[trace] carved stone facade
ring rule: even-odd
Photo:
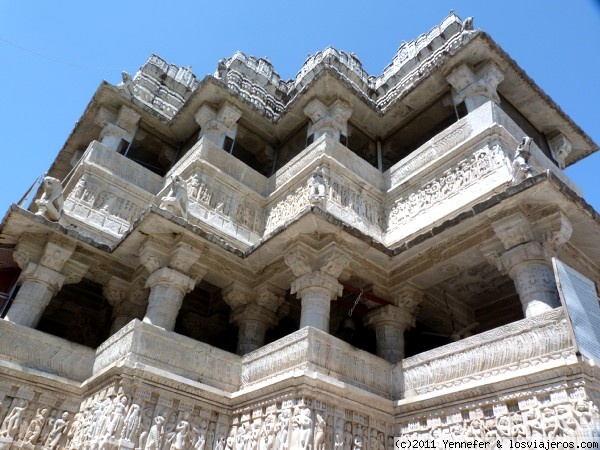
[[[215,74],[199,81],[189,68],[174,66],[153,55],[133,78],[125,73],[118,87],[104,82],[58,156],[29,210],[12,205],[0,228],[0,287],[15,279],[0,324],[0,449],[273,450],[392,450],[395,437],[429,442],[428,448],[444,448],[444,441],[494,443],[598,439],[600,428],[599,337],[600,216],[582,200],[563,169],[599,148],[486,35],[452,13],[442,23],[412,42],[404,43],[380,76],[369,76],[355,55],[330,48],[309,57],[293,80],[283,81],[268,60],[238,53],[219,62]]]

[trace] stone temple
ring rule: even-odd
[[[101,84],[49,170],[29,208],[12,205],[0,225],[0,282],[4,320],[0,320],[0,449],[391,450],[395,437],[414,438],[442,449],[441,440],[490,442],[593,439],[600,425],[600,315],[597,292],[600,275],[600,217],[562,170],[599,148],[488,35],[451,13],[439,26],[400,47],[381,75],[371,77],[353,54],[328,48],[307,58],[295,78],[283,81],[268,60],[239,53],[219,62],[215,74],[199,79],[189,70],[152,55],[135,76],[124,73],[122,84]]]

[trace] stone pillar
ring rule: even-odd
[[[304,108],[304,112],[311,120],[311,126],[309,126],[308,135],[314,134],[314,141],[322,136],[326,135],[339,142],[341,135],[348,136],[347,127],[347,122],[352,113],[352,109],[347,102],[340,100],[335,101],[331,106],[327,107],[318,99],[314,99]]]
[[[146,300],[148,296],[144,294],[144,290],[139,288],[136,281],[130,283],[116,277],[111,277],[108,283],[103,288],[103,295],[109,302],[113,308],[110,335],[114,334],[130,322],[136,318],[141,319],[144,317],[145,308],[141,300]]]
[[[238,335],[237,354],[243,355],[264,346],[265,334],[277,321],[276,313],[284,298],[284,292],[276,287],[264,284],[253,290],[238,282],[233,282],[221,291],[223,298],[232,309],[230,321],[236,323],[239,329]]]
[[[530,317],[541,314],[559,306],[560,302],[553,271],[550,265],[544,248],[538,242],[529,242],[513,248],[500,256],[502,264],[508,274],[513,280],[521,301],[525,317]]]
[[[237,349],[237,354],[243,355],[255,350],[263,346],[267,330],[276,324],[276,313],[254,303],[243,306],[234,312],[231,320],[239,326]]]
[[[177,315],[182,304],[183,297],[195,287],[195,280],[182,273],[167,267],[164,267],[157,270],[150,275],[146,283],[146,287],[151,289],[146,312],[143,322],[147,323],[172,331],[174,328]]]
[[[476,74],[466,65],[461,65],[446,78],[453,88],[452,96],[455,106],[464,101],[468,112],[471,112],[488,101],[492,101],[500,105],[500,99],[497,91],[497,87],[504,77],[502,72],[494,62],[487,62]]]
[[[25,326],[35,328],[38,324],[46,307],[54,295],[62,288],[63,284],[79,282],[87,270],[87,266],[77,262],[71,258],[76,247],[75,243],[56,237],[52,237],[44,244],[45,236],[36,237],[24,234],[14,252],[14,259],[23,271],[19,279],[20,288],[4,319]]]
[[[376,336],[377,355],[385,359],[393,364],[402,360],[404,356],[404,332],[415,324],[416,314],[418,310],[418,306],[423,297],[423,292],[411,286],[403,286],[397,290],[394,300],[395,305],[387,305],[376,308],[370,311],[365,318],[366,325],[375,328]]]
[[[206,104],[201,105],[195,115],[196,122],[201,126],[201,137],[210,141],[222,148],[227,136],[234,142],[237,132],[237,122],[241,116],[241,112],[238,108],[226,102],[220,106],[218,112]]]
[[[170,245],[147,240],[140,249],[140,256],[142,263],[151,274],[146,281],[145,287],[150,289],[147,309],[143,321],[170,331],[174,329],[176,318],[185,295],[194,288],[197,279],[201,279],[207,269],[203,269],[194,278],[188,275],[192,266],[199,258],[200,252],[178,238]]]
[[[21,275],[21,285],[20,289],[5,317],[6,320],[25,326],[33,328],[37,326],[46,307],[52,298],[62,287],[65,280],[65,276],[58,272],[40,265],[30,262]]]
[[[301,299],[302,303],[300,327],[310,326],[329,333],[330,302],[343,294],[343,286],[337,281],[340,274],[350,262],[350,255],[336,245],[329,246],[322,250],[315,251],[301,244],[295,244],[284,256],[286,264],[290,267],[297,278],[291,283],[291,292]]]
[[[135,136],[141,116],[130,108],[123,106],[116,117],[105,108],[101,108],[95,120],[97,124],[103,127],[100,137],[101,144],[118,151],[122,150],[123,142],[131,143]]]
[[[532,224],[524,213],[517,211],[491,223],[492,227],[501,244],[504,249],[499,249],[500,245],[489,241],[482,249],[491,262],[495,262],[500,271],[508,274],[513,280],[520,299],[525,317],[531,317],[561,306],[553,272],[550,262],[551,254],[570,238],[572,227],[567,218],[559,211],[547,215]]]

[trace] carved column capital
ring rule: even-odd
[[[201,254],[199,250],[184,242],[176,242],[175,246],[170,254],[169,267],[182,272],[188,272],[191,267],[200,258]]]
[[[295,294],[302,299],[308,291],[316,291],[318,290],[324,292],[332,301],[343,294],[343,286],[338,282],[337,278],[319,271],[313,271],[298,278],[291,283],[291,294]]]
[[[152,289],[158,285],[167,285],[175,288],[181,291],[183,295],[192,290],[195,285],[195,280],[188,276],[178,271],[166,267],[157,270],[149,276],[144,287]]]
[[[238,326],[245,321],[255,321],[263,323],[269,328],[277,324],[275,312],[257,304],[258,303],[250,303],[239,306],[236,310],[232,311],[230,318],[230,322],[236,323]]]
[[[110,278],[107,284],[103,286],[103,295],[113,307],[121,303],[128,298],[128,295],[131,289],[131,283],[114,276]]]
[[[240,306],[232,314],[230,320],[238,325],[239,329],[238,334],[237,353],[243,355],[255,350],[263,345],[266,331],[277,323],[276,313],[255,303],[251,303]]]
[[[496,236],[500,239],[506,250],[510,249],[521,244],[528,242],[534,239],[531,223],[529,221],[522,212],[518,211],[510,215],[504,217],[495,221],[491,224]]]
[[[255,293],[250,287],[237,281],[234,281],[221,290],[222,298],[230,307],[234,311],[241,307],[254,301]]]
[[[348,103],[342,100],[335,101],[331,106],[327,107],[319,99],[314,99],[308,103],[304,109],[304,113],[309,117],[312,123],[311,130],[315,135],[315,140],[324,135],[328,136],[339,141],[340,135],[347,135],[347,121],[350,117],[352,113],[352,108]]]
[[[472,111],[488,101],[492,101],[498,104],[501,102],[497,91],[497,87],[504,78],[504,74],[495,63],[490,61],[475,73],[466,65],[464,64],[455,69],[446,79],[453,86],[453,99],[456,106],[464,101],[469,112]]]
[[[222,148],[226,136],[234,140],[237,132],[237,122],[242,114],[240,110],[227,102],[221,105],[218,111],[206,104],[202,104],[195,115],[196,122],[201,126],[201,136]]]
[[[264,283],[255,288],[256,303],[261,306],[271,311],[276,312],[283,303],[285,299],[285,291],[279,288],[268,283]]]
[[[365,317],[365,325],[376,327],[384,324],[394,326],[403,330],[414,326],[415,320],[414,313],[404,308],[392,305],[384,305],[370,310]]]
[[[408,283],[397,287],[393,291],[393,301],[394,305],[409,313],[407,314],[413,315],[417,313],[420,304],[424,296],[424,292],[420,289]]]

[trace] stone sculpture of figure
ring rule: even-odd
[[[225,449],[228,450],[232,450],[235,448],[237,432],[237,427],[233,426],[230,430],[229,434],[225,442]]]
[[[287,408],[278,415],[277,423],[275,429],[276,436],[275,445],[275,450],[283,450],[287,448],[288,436],[288,429],[290,412]]]
[[[326,183],[323,170],[321,167],[317,167],[310,180],[309,181],[309,201],[313,204],[320,203],[325,199],[326,195]]]
[[[249,433],[246,440],[245,450],[256,450],[257,448],[260,436],[260,420],[255,420],[253,423]]]
[[[266,417],[260,434],[259,441],[259,450],[273,450],[273,447],[275,439],[275,416],[271,413]]]
[[[342,422],[341,419],[338,419],[337,424],[335,429],[334,440],[334,450],[342,450],[344,445],[343,434]]]
[[[571,404],[562,404],[556,406],[556,411],[560,426],[562,430],[564,435],[571,436],[575,435],[578,430],[579,426],[578,422],[575,417]]]
[[[182,420],[180,420],[175,429],[175,433],[172,439],[170,450],[184,450],[187,446],[189,437],[190,429],[190,425],[188,421],[189,416],[186,412]]]
[[[525,422],[526,432],[529,438],[535,441],[541,440],[543,437],[543,432],[538,410],[533,408],[527,411],[525,416],[526,420]]]
[[[198,174],[194,174],[187,182],[188,188],[188,194],[192,199],[196,200],[198,197],[200,185],[200,180]]]
[[[132,442],[132,438],[139,428],[140,422],[140,406],[136,404],[132,404],[124,420],[121,434],[121,438]]]
[[[208,450],[213,450],[213,449],[215,442],[215,424],[216,423],[212,422],[208,424],[208,429],[206,433],[206,437],[205,448]]]
[[[24,437],[24,441],[30,444],[36,444],[40,435],[48,415],[48,409],[44,408],[41,408],[37,410],[35,418],[31,420],[28,427]]]
[[[38,207],[36,214],[43,216],[52,221],[57,221],[60,219],[62,212],[64,203],[62,183],[57,179],[52,177],[45,177],[42,183],[44,188],[44,192],[41,198],[34,201]]]
[[[69,424],[68,419],[68,412],[64,412],[61,417],[55,420],[53,427],[48,436],[45,443],[45,447],[49,450],[55,450],[62,436],[66,429]]]
[[[121,72],[122,77],[122,81],[117,87],[121,90],[126,93],[130,96],[133,96],[134,92],[134,86],[133,81],[131,76],[128,72],[124,71]]]
[[[164,430],[163,426],[164,422],[164,417],[160,416],[155,416],[154,422],[148,434],[144,450],[160,450],[164,434]]]
[[[197,434],[197,438],[194,447],[195,450],[204,450],[206,444],[207,420],[201,420],[200,424],[198,429],[194,428],[194,432]],[[212,450],[209,446],[207,450]]]
[[[187,218],[188,202],[187,184],[181,176],[177,175],[172,177],[172,181],[170,190],[167,196],[161,198],[160,208],[168,210],[175,215],[183,218]]]
[[[13,438],[18,432],[20,428],[26,410],[29,404],[28,404],[27,400],[21,400],[18,405],[14,407],[11,411],[5,418],[0,429],[0,436],[9,437]]]
[[[121,397],[115,397],[113,404],[112,412],[108,421],[103,435],[107,437],[114,437],[123,424],[125,419],[128,399],[125,395]]]
[[[582,429],[587,431],[594,430],[597,422],[597,411],[592,403],[583,400],[579,400],[575,406],[574,414],[578,421],[579,425]]]
[[[247,439],[246,434],[246,424],[242,424],[238,429],[238,430],[235,443],[235,449],[238,450],[243,450],[245,449],[246,439]]]
[[[552,439],[562,434],[560,428],[560,424],[553,408],[547,407],[542,411],[542,427],[545,439]]]
[[[346,422],[344,426],[343,441],[343,450],[351,450],[353,441],[352,428],[352,426],[350,422]]]
[[[363,446],[363,443],[362,428],[359,424],[356,429],[356,430],[353,441],[353,450],[361,450]]]
[[[525,137],[523,139],[517,148],[515,154],[512,164],[512,168],[513,184],[517,184],[528,178],[533,176],[531,165],[529,163],[530,153],[529,149],[533,138]]]
[[[226,441],[224,436],[223,435],[219,435],[216,441],[214,448],[214,450],[225,450],[226,446]]]
[[[326,422],[320,414],[316,414],[316,419],[314,441],[314,450],[325,450],[325,438]]]

